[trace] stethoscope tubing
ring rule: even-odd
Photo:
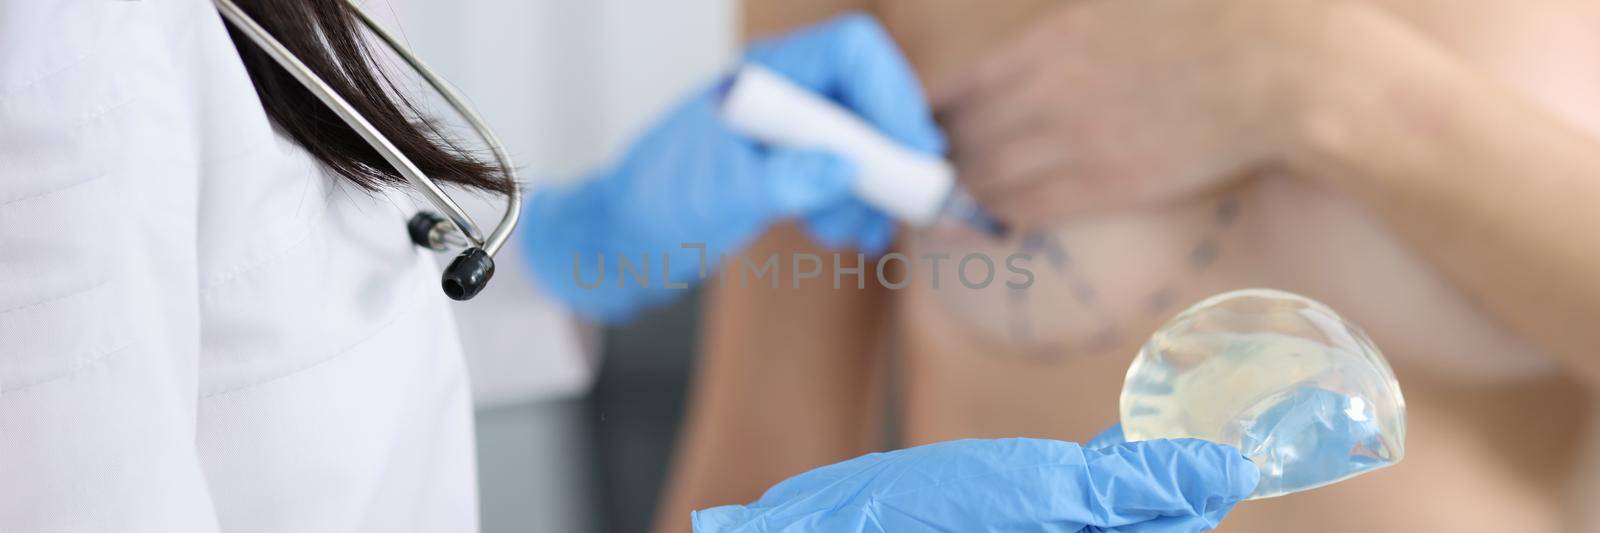
[[[348,102],[290,51],[231,0],[213,0],[220,13],[331,109],[377,151],[420,193],[436,208],[440,210],[471,247],[478,248],[492,258],[504,245],[517,225],[521,210],[521,185],[517,181],[515,165],[501,142],[482,118],[455,89],[412,53],[395,35],[380,24],[355,2],[347,1],[359,20],[409,65],[464,118],[490,149],[516,190],[508,196],[506,208],[499,223],[486,237],[472,219],[437,183],[422,172]]]

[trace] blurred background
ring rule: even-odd
[[[1016,349],[924,372],[922,390],[955,391],[921,405],[949,422],[921,436],[1017,435],[1085,439],[1117,420],[1115,408],[1065,409],[1051,391],[1070,390],[1082,397],[1117,398],[1122,373],[1144,337],[1182,302],[1245,286],[1275,286],[1317,297],[1364,320],[1376,341],[1408,353],[1393,370],[1407,385],[1411,457],[1407,466],[1373,474],[1367,482],[1252,506],[1230,523],[1271,532],[1312,512],[1328,531],[1371,530],[1359,524],[1399,524],[1386,530],[1491,530],[1487,527],[1407,527],[1410,522],[1446,516],[1535,524],[1518,531],[1549,530],[1560,499],[1576,496],[1578,512],[1593,512],[1585,497],[1598,489],[1592,397],[1515,338],[1467,336],[1467,330],[1501,334],[1484,316],[1451,314],[1471,307],[1401,251],[1408,251],[1367,219],[1316,193],[1287,188],[1287,176],[1262,176],[1251,183],[1271,188],[1215,191],[1152,218],[1076,235],[1116,253],[1095,258],[1074,252],[1069,271],[1064,248],[1050,259],[1055,277],[1040,276],[1045,298],[1023,299],[1010,292],[926,294],[923,330],[901,335],[928,353],[947,339],[951,354],[989,333]],[[528,277],[515,241],[501,257],[494,290],[455,307],[475,391],[481,511],[483,531],[648,531],[676,443],[697,347],[698,292],[623,327],[600,328],[575,322],[541,295]],[[527,181],[540,186],[580,179],[616,158],[627,142],[683,97],[715,81],[734,61],[742,20],[739,0],[371,0],[414,50],[463,91],[504,139]],[[1032,0],[1000,4],[887,2],[874,12],[894,30],[924,79],[974,60],[983,44],[998,41],[1058,2]],[[766,3],[750,12],[750,31],[760,33],[839,6],[816,1]],[[859,373],[861,380],[883,378],[886,420],[871,419],[891,445],[912,417],[894,409],[907,380]],[[738,434],[712,453],[757,451],[765,457],[793,458],[771,444],[803,430],[771,423],[765,442]],[[1428,493],[1439,507],[1430,509],[1384,495],[1462,490],[1464,500]],[[975,324],[972,335],[933,336],[946,319]],[[745,473],[743,459],[715,455],[718,475]],[[1050,336],[1085,340],[1084,346],[1039,342],[1044,328],[1057,328]],[[1019,393],[983,396],[983,381],[1016,386]],[[498,218],[498,202],[466,206],[485,219]],[[1123,354],[1061,362],[1076,351]],[[1244,250],[1211,267],[1219,248]],[[1248,213],[1230,235],[1221,234],[1242,208]],[[1152,237],[1136,254],[1122,253],[1142,236]],[[1091,287],[1079,278],[1111,278],[1103,287]],[[1022,238],[1017,247],[1047,242]]]
[[[572,323],[538,295],[517,261],[516,249],[505,254],[492,291],[455,307],[475,387],[483,530],[490,533],[516,531],[646,531],[666,470],[685,395],[698,298],[693,296],[628,327],[602,330]],[[570,0],[539,2],[508,0],[389,0],[391,22],[422,58],[463,91],[503,138],[528,182],[551,183],[575,179],[604,164],[659,113],[727,68],[738,40],[737,1]],[[468,208],[494,219],[499,207],[486,203]]]

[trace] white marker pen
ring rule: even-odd
[[[956,182],[953,166],[941,158],[909,149],[883,135],[868,123],[844,108],[759,65],[746,64],[733,75],[723,93],[720,109],[723,120],[735,130],[768,144],[828,150],[851,159],[860,169],[854,191],[859,198],[914,227],[926,226],[941,218],[953,218],[991,235],[1004,234],[1004,226],[980,207]]]

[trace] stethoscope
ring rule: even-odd
[[[465,246],[464,250],[443,271],[441,283],[445,294],[454,300],[469,300],[480,292],[494,274],[494,256],[503,247],[517,224],[521,208],[520,185],[516,185],[498,225],[485,237],[469,215],[454,202],[433,179],[427,176],[334,90],[231,0],[214,0],[221,14],[355,130],[445,216],[428,211],[417,212],[407,223],[407,230],[414,244],[442,252],[453,246]],[[499,140],[480,117],[453,88],[417,58],[390,32],[379,24],[355,2],[347,1],[362,23],[414,69],[465,119],[491,150],[511,181],[516,184],[515,166]]]

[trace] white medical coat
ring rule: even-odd
[[[350,187],[272,130],[218,15],[207,0],[18,0],[0,2],[0,532],[127,531],[166,533],[202,531],[467,531],[477,528],[468,387],[455,328],[431,261],[408,242],[402,226],[407,213],[387,200]]]

